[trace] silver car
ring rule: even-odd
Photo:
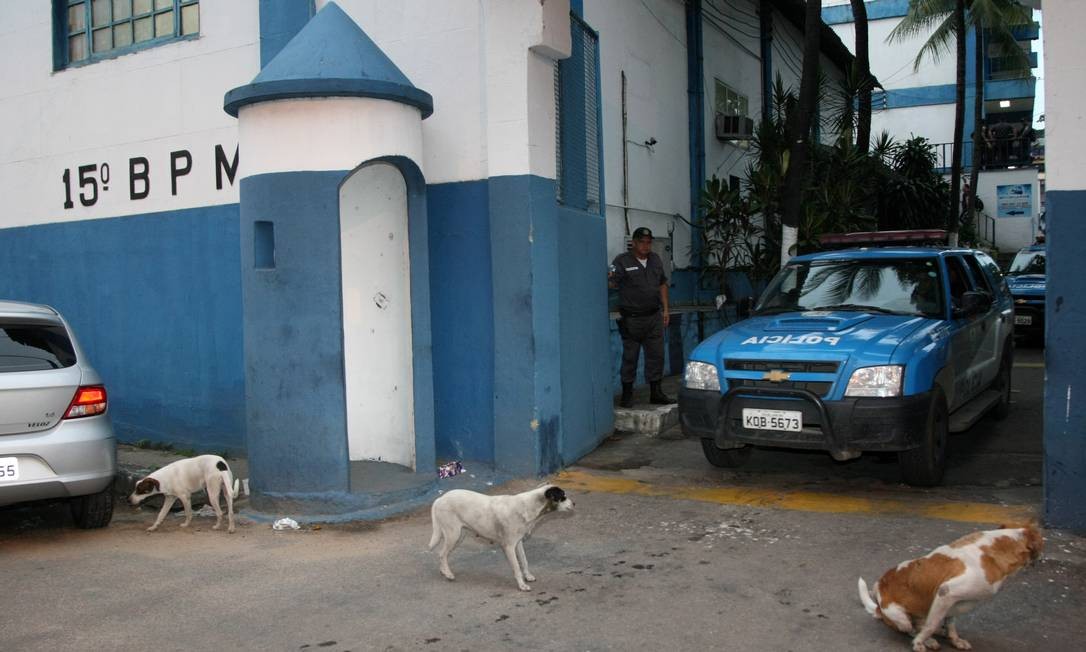
[[[89,364],[67,323],[59,313],[48,306],[0,300],[0,506],[43,500],[68,499],[76,526],[83,528],[105,527],[112,517],[113,503],[112,483],[116,472],[116,442],[108,410],[107,392],[99,376]]]

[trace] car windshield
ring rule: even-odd
[[[907,315],[919,315],[938,318],[943,316],[942,281],[936,257],[924,258],[829,260],[790,263],[774,277],[755,309],[756,313],[765,314],[790,311],[845,310]]]
[[[1045,251],[1021,251],[1015,256],[1007,275],[1015,275],[1034,274],[1045,275]]]

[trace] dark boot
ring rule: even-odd
[[[633,383],[622,383],[622,393],[620,402],[620,406],[624,408],[631,408],[633,405],[633,398],[632,394],[633,390]]]
[[[673,399],[665,395],[662,390],[660,381],[650,383],[650,401],[652,404],[663,405],[676,403]]]

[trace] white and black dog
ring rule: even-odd
[[[222,510],[219,504],[220,491],[225,494],[228,513],[228,532],[233,533],[235,529],[233,507],[233,500],[238,496],[238,484],[224,458],[214,455],[203,455],[176,461],[150,474],[138,482],[129,499],[130,504],[135,506],[148,497],[159,494],[165,495],[162,507],[155,522],[147,531],[154,531],[162,523],[176,499],[180,499],[185,511],[185,520],[180,527],[187,527],[192,519],[191,494],[201,489],[206,489],[209,502],[216,514],[216,522],[212,529],[220,528],[222,517]]]
[[[572,512],[574,505],[561,488],[547,484],[532,490],[513,495],[490,496],[467,490],[452,490],[435,500],[431,509],[433,532],[429,547],[432,551],[440,542],[439,569],[449,581],[456,579],[448,564],[448,556],[461,542],[467,530],[501,547],[513,569],[518,586],[523,591],[531,591],[528,583],[536,580],[529,570],[522,542],[546,516],[562,512]]]

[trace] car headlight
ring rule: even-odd
[[[701,362],[691,361],[686,364],[684,376],[684,386],[690,389],[709,390],[720,391],[719,379],[715,365]]]
[[[845,392],[846,397],[893,397],[900,396],[902,392],[902,383],[904,367],[899,365],[886,365],[860,368],[855,370],[850,379]]]

